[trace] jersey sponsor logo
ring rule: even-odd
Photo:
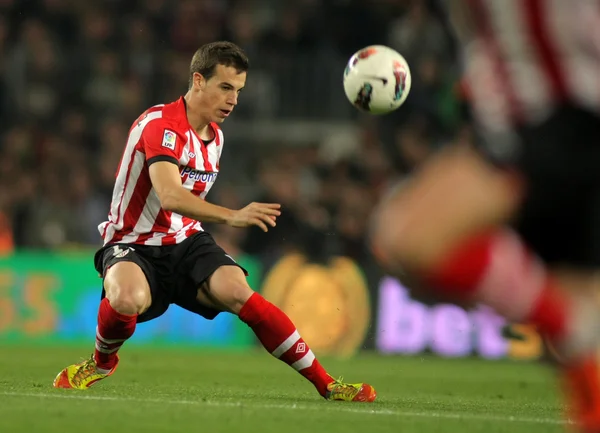
[[[162,142],[162,146],[175,151],[176,135],[173,131],[166,129],[165,129]]]
[[[199,181],[205,183],[210,183],[215,181],[217,177],[218,173],[216,172],[205,172],[200,170],[194,169],[188,166],[186,166],[181,172],[181,177],[188,175],[188,179],[191,179],[195,181]]]

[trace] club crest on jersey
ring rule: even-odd
[[[176,135],[174,132],[167,129],[165,129],[162,142],[162,146],[175,151]]]

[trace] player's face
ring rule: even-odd
[[[211,121],[219,123],[223,122],[225,118],[229,116],[238,102],[238,97],[240,92],[245,85],[246,79],[246,72],[238,73],[234,67],[229,67],[221,65],[216,65],[215,74],[208,80],[203,80],[200,87],[201,91],[199,95],[204,113]]]

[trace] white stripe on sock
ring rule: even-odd
[[[511,231],[504,231],[495,238],[490,250],[491,256],[490,263],[477,290],[477,298],[488,305],[500,314],[517,323],[526,319],[530,315],[544,288],[547,277],[544,266],[540,260],[528,253],[525,246],[516,234]]]
[[[278,358],[282,355],[294,345],[300,338],[300,336],[297,330],[295,330],[291,335],[272,352],[272,355],[277,358]]]
[[[119,350],[120,348],[120,346],[112,349],[108,349],[101,346],[100,346],[98,342],[95,343],[95,348],[100,352],[102,353],[109,354],[113,353]]]
[[[309,367],[312,365],[314,360],[315,360],[315,356],[311,350],[309,350],[301,359],[295,362],[291,365],[295,370],[299,371]]]

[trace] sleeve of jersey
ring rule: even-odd
[[[154,122],[146,127],[142,135],[142,144],[146,155],[146,159],[148,166],[156,162],[165,161],[178,165],[183,145],[181,137],[177,135],[177,133],[160,122]]]

